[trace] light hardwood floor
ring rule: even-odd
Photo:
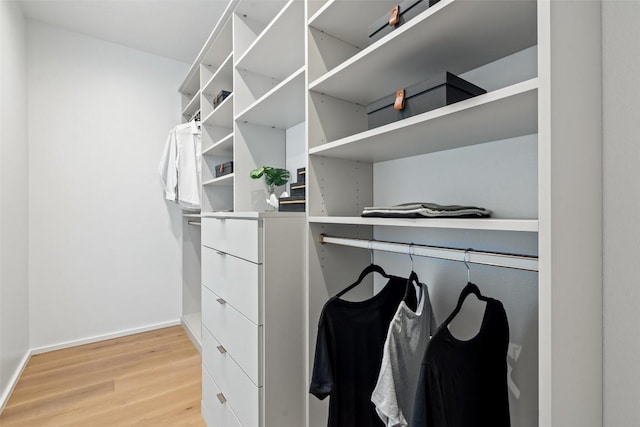
[[[205,427],[200,412],[201,386],[201,358],[181,326],[177,326],[32,356],[0,418],[0,426],[43,427],[123,427],[130,426]]]

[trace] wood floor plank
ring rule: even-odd
[[[103,427],[111,427],[115,426],[122,427],[147,425],[150,426],[155,424],[149,423],[145,423],[144,420],[158,413],[168,412],[168,408],[183,409],[194,406],[193,401],[190,397],[200,391],[200,383],[192,383],[181,387],[165,391],[145,399],[139,400],[120,406],[117,411],[111,410],[105,411],[82,418],[77,417],[65,423],[59,423],[57,427],[71,427],[82,426]],[[198,411],[200,411],[200,405],[198,404]]]
[[[43,372],[36,375],[26,375],[22,377],[20,387],[16,387],[16,394],[21,393],[23,389],[30,390],[36,390],[44,384],[66,383],[70,381],[93,380],[102,377],[106,377],[143,369],[158,364],[169,363],[174,360],[195,355],[194,350],[168,346],[159,348],[155,351],[145,351],[115,356],[110,359],[86,363],[80,363],[76,366],[67,367]]]
[[[52,425],[60,424],[70,417],[74,419],[82,419],[100,416],[102,413],[162,394],[164,390],[176,388],[196,381],[201,374],[200,357],[187,359],[138,374],[130,374],[123,377],[116,377],[114,381],[114,392],[106,396],[99,396],[71,402],[65,402],[64,406],[51,407],[50,411],[42,413],[39,417],[33,416],[32,418],[42,422],[46,421]],[[26,402],[25,406],[30,406],[31,402]]]
[[[201,386],[201,357],[182,328],[177,326],[34,356],[29,362],[0,418],[0,426],[5,427],[25,426],[34,427],[55,427],[72,426],[111,427],[140,426],[205,427],[200,412]]]
[[[128,346],[140,346],[149,344],[153,341],[157,340],[178,339],[186,337],[180,326],[175,327],[160,329],[138,334],[130,335],[73,347],[59,351],[53,351],[34,355],[31,360],[30,366],[34,367],[41,364],[52,363],[57,363],[62,360],[66,360],[77,355],[82,356],[87,353],[100,354],[98,350],[102,351],[115,347],[122,350]]]
[[[155,347],[168,344],[186,343],[185,339],[189,339],[183,335],[175,334],[176,335],[159,336],[157,335],[151,339],[146,338],[139,341],[124,340],[120,339],[114,340],[110,340],[99,346],[95,343],[76,347],[67,352],[61,352],[57,351],[33,356],[29,371],[25,373],[26,377],[52,369],[52,367],[61,368],[68,366],[74,366],[83,363],[95,362],[102,359],[107,359],[119,354],[126,352],[134,352],[138,349],[143,348]],[[54,356],[50,356],[53,353],[69,353]],[[86,357],[87,353],[92,355],[90,360]],[[44,361],[42,356],[49,356]]]

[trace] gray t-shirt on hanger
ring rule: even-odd
[[[387,427],[409,426],[411,419],[421,363],[431,335],[437,328],[430,301],[427,286],[422,284],[421,295],[416,312],[412,311],[404,301],[401,302],[390,325],[384,347],[381,367],[376,386],[372,394],[371,400],[376,407],[376,412]]]

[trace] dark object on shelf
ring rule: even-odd
[[[369,129],[377,127],[400,120],[473,97],[485,93],[485,90],[449,72],[445,72],[433,78],[399,90],[394,94],[382,98],[372,103],[367,106],[368,124]]]
[[[382,17],[369,26],[368,34],[370,43],[377,41],[411,19],[438,2],[440,0],[406,0],[392,8],[388,15]]]
[[[306,182],[306,168],[302,167],[304,168],[298,168],[297,171],[297,181],[298,183],[302,183]]]
[[[306,207],[305,196],[301,197],[284,197],[279,199],[279,212],[304,212]]]
[[[220,164],[219,164],[215,166],[215,174],[216,178],[222,176],[227,175],[233,172],[233,163],[232,161],[224,163]]]
[[[293,197],[304,197],[306,193],[306,184],[303,182],[298,182],[296,183],[292,183],[290,186],[290,195]]]
[[[482,207],[459,205],[444,205],[428,202],[412,202],[391,206],[365,207],[361,216],[366,217],[395,218],[489,218],[492,212]]]
[[[213,101],[213,105],[214,109],[218,107],[218,106],[232,93],[228,91],[222,90],[219,94],[214,97]]]

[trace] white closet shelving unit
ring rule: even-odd
[[[201,331],[200,284],[201,280],[200,267],[200,248],[201,242],[200,227],[193,224],[199,221],[200,213],[184,213],[182,219],[182,246],[181,250],[182,256],[182,312],[181,321],[195,346],[200,350],[201,346]],[[182,101],[182,123],[189,122],[201,110],[200,97],[200,79],[199,68],[193,67],[179,89]]]
[[[200,98],[199,81],[198,83],[199,76],[193,74],[189,79],[184,82],[180,89],[182,97],[182,122],[184,123],[189,121],[200,109]]]
[[[200,113],[202,136],[202,205],[200,213],[192,213],[183,215],[182,229],[183,233],[182,258],[183,277],[182,292],[182,322],[197,348],[201,348],[201,229],[199,225],[202,212],[217,210],[232,209],[233,174],[215,178],[214,165],[232,160],[233,156],[233,96],[228,98],[214,110],[213,99],[222,90],[232,90],[232,40],[231,15],[234,3],[230,2],[193,64],[179,89],[182,99],[182,121],[185,123],[193,119],[195,113]]]
[[[443,0],[373,44],[368,42],[367,26],[390,11],[394,1],[313,0],[231,1],[182,87],[184,120],[200,109],[203,125],[203,217],[212,224],[261,221],[272,217],[249,213],[264,210],[266,193],[263,180],[250,180],[249,171],[264,164],[294,170],[307,166],[306,283],[303,304],[306,311],[305,376],[308,387],[318,318],[323,304],[371,261],[368,250],[319,243],[319,235],[468,248],[537,255],[539,273],[496,272],[489,267],[472,267],[486,293],[506,302],[513,340],[526,341],[519,364],[514,367],[515,379],[523,394],[512,406],[512,426],[599,426],[602,418],[602,303],[600,47],[600,6],[596,3],[547,0]],[[377,128],[368,129],[366,104],[445,70],[488,89],[486,94]],[[492,219],[437,219],[429,220],[361,218],[364,206],[402,203],[435,196],[450,198],[424,201],[485,205],[493,211]],[[432,287],[434,307],[441,316],[456,296],[466,270],[441,261],[428,267],[439,281],[455,286]],[[327,405],[304,392],[300,395],[306,414],[305,427],[326,426]],[[377,260],[392,268],[408,261],[395,255],[374,254]],[[216,179],[214,166],[232,160],[235,172]],[[212,420],[220,425],[240,425],[239,414],[227,417],[222,412]],[[232,95],[214,110],[211,97],[231,86]],[[360,289],[360,297],[370,295],[378,284],[372,281]],[[259,414],[259,427],[270,427]]]
[[[251,170],[264,165],[289,169],[293,180],[297,168],[304,167],[305,135],[296,129],[304,130],[305,110],[304,0],[276,1],[240,1],[234,15],[234,56],[237,60],[234,65],[234,88],[235,100],[234,107],[235,181],[234,210],[239,211],[262,211],[265,207],[266,192],[263,180],[253,180],[248,176]],[[301,153],[297,157],[293,153]]]
[[[182,316],[181,321],[189,335],[196,348],[201,349],[201,292],[200,286],[201,280],[201,224],[200,214],[183,214],[182,229],[183,234],[182,241]]]
[[[225,163],[233,161],[234,155],[233,113],[235,97],[233,91],[233,66],[232,11],[234,5],[230,4],[210,38],[210,43],[204,49],[203,62],[200,67],[202,90],[201,100],[202,108],[201,122],[202,136],[202,212],[222,211],[233,209],[233,196],[234,174],[230,173],[222,176],[216,176],[216,166]],[[214,98],[224,90],[232,93],[214,108]]]
[[[263,165],[285,167],[291,171],[294,178],[296,168],[305,166],[305,134],[294,130],[304,128],[305,107],[304,2],[300,0],[279,1],[232,1],[199,56],[181,90],[200,93],[198,107],[201,112],[202,134],[202,197],[203,201],[202,212],[261,211],[265,209],[266,192],[263,181],[250,179],[249,171]],[[233,173],[216,178],[216,165],[233,161]],[[223,89],[232,93],[214,109],[213,99]],[[290,152],[301,153],[296,158]]]
[[[200,93],[203,156],[202,165],[202,299],[203,415],[208,424],[222,427],[245,425],[265,427],[302,424],[304,419],[303,324],[303,247],[304,213],[265,212],[267,191],[263,179],[253,181],[248,174],[251,170],[264,165],[289,169],[294,181],[297,169],[306,166],[305,101],[306,85],[304,0],[240,0],[231,2],[199,57]],[[216,177],[216,166],[233,161],[233,173]],[[222,90],[231,91],[230,95],[214,109],[213,99]],[[259,317],[246,305],[250,299],[259,309]],[[292,308],[291,301],[298,301],[300,305]],[[293,371],[287,379],[281,373]]]
[[[529,367],[517,366],[515,373],[526,372],[523,397],[512,406],[512,426],[599,425],[601,418],[601,204],[599,87],[599,8],[586,2],[442,0],[375,43],[367,42],[367,27],[397,4],[393,1],[359,2],[344,0],[309,1],[307,5],[308,143],[308,355],[307,372],[311,372],[319,315],[326,300],[347,285],[371,260],[367,250],[320,244],[319,234],[424,244],[445,242],[538,255],[540,273],[506,273],[528,289],[514,289],[518,284],[491,287],[490,295],[508,299],[520,294],[533,297],[519,303],[533,305],[533,318],[527,322],[512,313],[514,339],[529,335],[528,355]],[[502,76],[488,86],[488,93],[377,128],[368,129],[366,105],[399,89],[446,71],[474,80],[486,78],[487,70]],[[363,207],[423,200],[439,186],[449,189],[446,195],[462,204],[481,204],[493,210],[492,219],[393,219],[360,217]],[[440,159],[478,160],[491,164],[484,157],[503,149],[514,155],[514,161],[527,165],[523,170],[501,164],[500,171],[510,171],[474,193],[472,171],[460,185],[451,176],[411,185],[411,179],[419,180],[426,168],[438,167]],[[327,402],[308,397],[308,427],[326,426]],[[435,288],[431,301],[450,304],[457,291]],[[520,78],[509,61],[533,56],[534,60]],[[524,194],[512,198],[520,175],[533,177]],[[436,265],[446,283],[450,269],[460,267]],[[519,197],[528,201],[521,211],[510,206]],[[482,278],[502,273],[479,269]],[[374,283],[361,294],[372,295]],[[399,259],[388,257],[390,266]],[[502,163],[510,163],[504,153]]]

